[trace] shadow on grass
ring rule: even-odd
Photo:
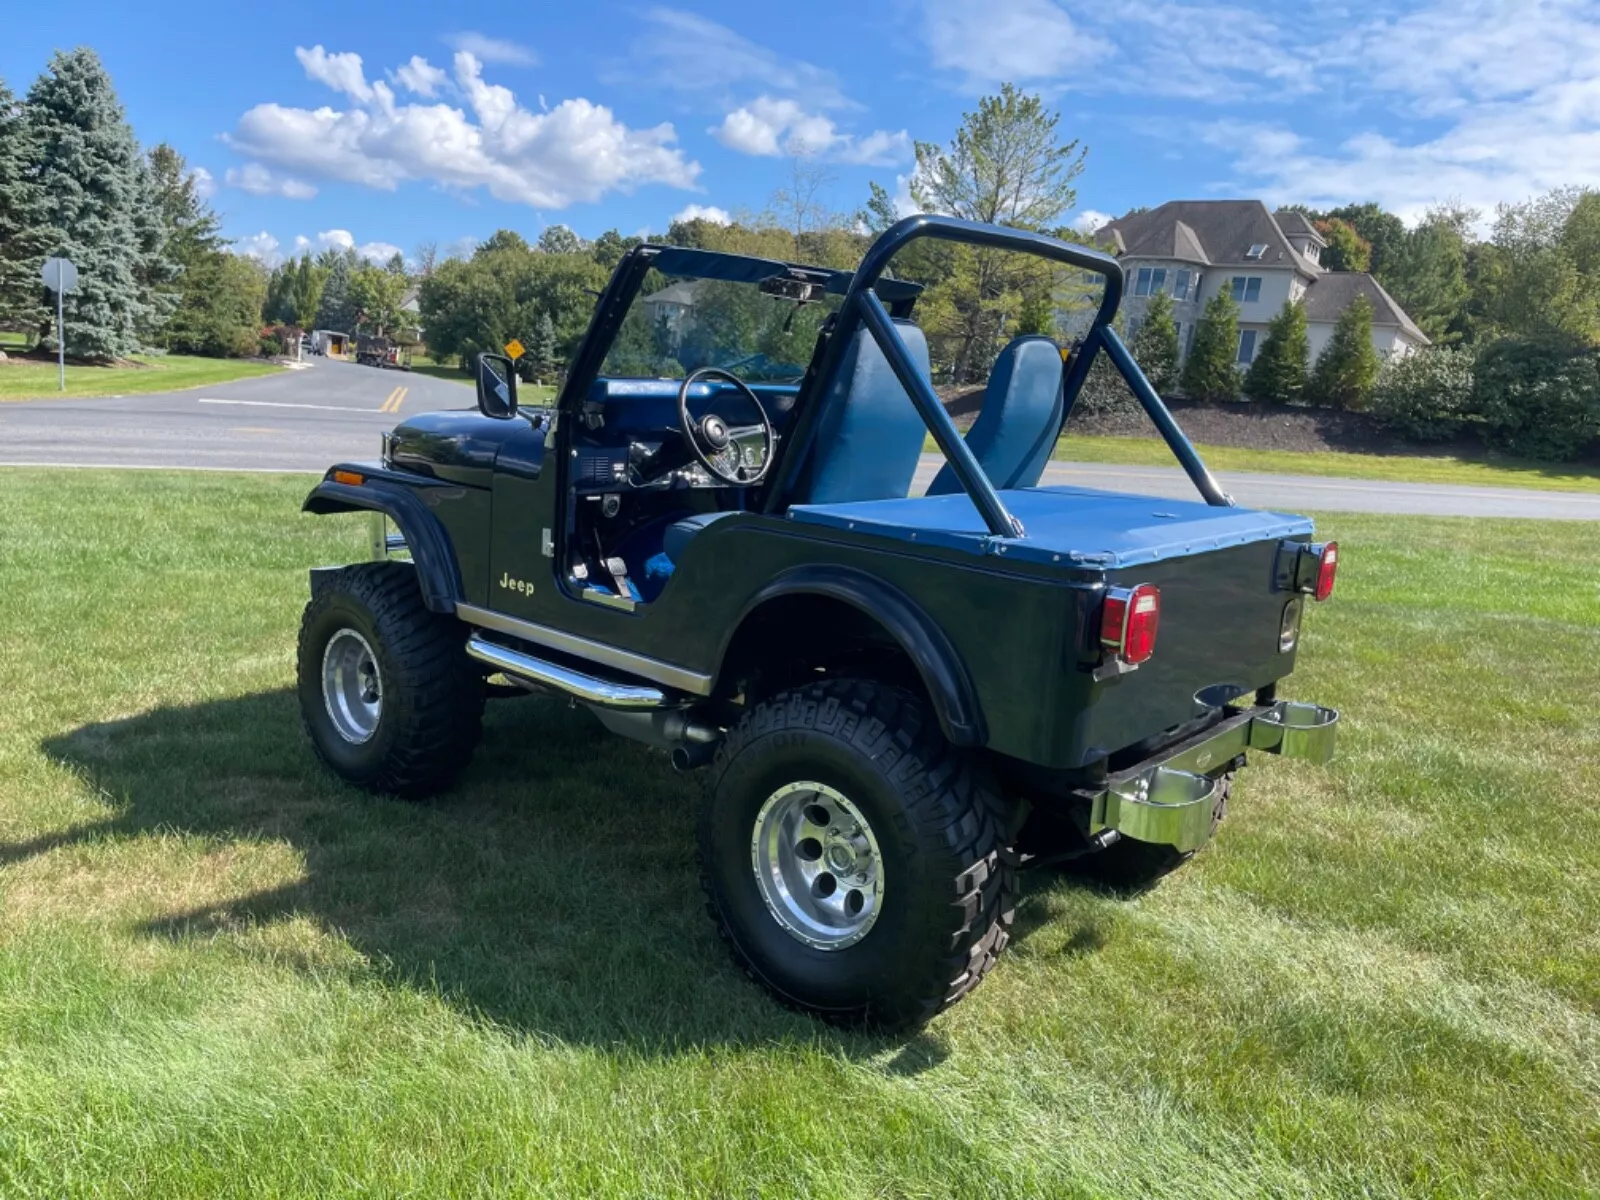
[[[136,929],[148,936],[235,944],[249,956],[253,931],[301,916],[325,932],[302,965],[322,972],[350,959],[339,939],[361,955],[355,974],[440,995],[454,1006],[519,1033],[652,1054],[723,1045],[817,1042],[856,1058],[895,1051],[885,1069],[899,1075],[927,1070],[946,1056],[936,1032],[892,1040],[849,1034],[782,1010],[733,966],[705,912],[694,859],[692,811],[699,780],[673,773],[664,755],[608,735],[587,712],[537,698],[491,704],[476,762],[452,792],[421,805],[374,797],[342,785],[317,763],[299,727],[296,697],[287,690],[182,707],[86,727],[47,741],[41,749],[122,805],[120,816],[32,842],[0,846],[0,865],[72,845],[174,834],[229,845],[269,841],[293,846],[304,864],[299,879],[283,886],[143,922]],[[1018,925],[1027,929],[1026,901]]]

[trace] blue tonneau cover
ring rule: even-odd
[[[891,500],[791,506],[788,517],[799,522],[866,533],[980,554],[1003,553],[1008,559],[1118,569],[1271,539],[1310,535],[1314,525],[1308,518],[1271,512],[1071,487],[1047,487],[999,492],[1002,501],[1027,531],[1022,538],[995,538],[989,534],[978,511],[964,493]]]

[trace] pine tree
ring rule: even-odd
[[[150,199],[138,146],[107,74],[94,51],[84,48],[56,54],[30,91],[25,111],[36,149],[43,215],[52,232],[52,251],[71,260],[79,270],[79,286],[65,297],[66,343],[70,353],[102,361],[128,355],[140,349],[140,330],[159,312],[149,293],[160,248],[140,210]]]
[[[548,372],[555,369],[558,356],[557,343],[555,328],[548,312],[542,312],[535,328],[530,354],[537,368],[542,372]]]
[[[1306,388],[1309,351],[1306,315],[1301,304],[1288,302],[1270,322],[1264,342],[1244,378],[1243,391],[1250,399],[1265,402],[1293,403],[1302,399]]]
[[[348,256],[342,254],[331,258],[316,315],[315,327],[341,332],[351,332],[356,318],[350,297],[351,268]]]
[[[39,271],[52,243],[49,231],[44,222],[39,191],[31,167],[36,156],[30,127],[9,88],[0,79],[0,326],[29,331],[40,328],[47,319]]]
[[[1237,400],[1239,395],[1239,375],[1236,364],[1239,337],[1238,322],[1239,309],[1229,290],[1223,288],[1209,301],[1196,328],[1193,342],[1183,368],[1181,380],[1182,389],[1190,398],[1212,402]]]
[[[326,273],[314,265],[309,254],[304,254],[294,272],[294,279],[290,291],[292,318],[295,324],[304,329],[312,327],[322,299]]]
[[[165,143],[155,146],[146,157],[153,200],[151,210],[164,232],[162,255],[171,263],[171,283],[161,284],[159,265],[147,269],[158,297],[171,296],[171,312],[159,341],[170,349],[191,349],[200,341],[217,341],[214,329],[219,308],[236,312],[235,298],[220,297],[215,290],[219,273],[212,269],[215,257],[225,252],[218,219],[198,193],[195,177],[181,154]],[[238,344],[242,338],[225,339]],[[259,316],[249,324],[258,324]]]
[[[1330,340],[1318,359],[1308,386],[1308,397],[1317,405],[1357,410],[1366,406],[1378,377],[1382,362],[1372,344],[1372,305],[1364,295],[1359,295],[1340,316]]]
[[[1158,292],[1147,303],[1143,319],[1129,348],[1131,353],[1159,395],[1173,391],[1177,383],[1179,348],[1177,327],[1173,318],[1172,299],[1166,292]]]

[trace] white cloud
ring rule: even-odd
[[[1073,218],[1070,224],[1075,231],[1085,234],[1091,234],[1103,227],[1115,218],[1110,214],[1091,209],[1085,209]]]
[[[371,101],[374,97],[373,89],[364,78],[362,58],[354,53],[330,54],[319,44],[309,50],[298,46],[294,52],[308,78],[321,83],[338,92],[344,93],[359,101]]]
[[[1109,56],[1114,51],[1110,43],[1083,30],[1053,0],[992,0],[980,6],[965,0],[928,0],[923,26],[933,66],[963,74],[973,82],[985,84],[1005,80],[1021,83],[1053,78]]]
[[[228,168],[223,179],[228,186],[259,196],[278,196],[289,199],[306,200],[313,198],[318,194],[315,187],[296,179],[275,175],[260,163],[247,163],[243,168]]]
[[[531,48],[509,40],[494,37],[475,32],[461,32],[449,36],[444,39],[455,51],[471,53],[481,63],[516,66],[532,66],[539,62],[538,56]]]
[[[602,73],[603,82],[620,85],[643,84],[680,91],[721,93],[737,83],[755,84],[767,92],[802,96],[813,108],[850,107],[834,73],[788,54],[780,54],[748,40],[731,29],[698,14],[659,5],[642,14],[643,30],[630,46],[628,56],[610,63]]]
[[[444,104],[399,104],[386,83],[367,83],[358,54],[329,55],[321,47],[297,53],[309,75],[357,102],[344,111],[326,106],[312,110],[265,102],[245,112],[226,141],[236,150],[281,169],[316,178],[333,179],[391,191],[404,181],[429,181],[458,191],[484,188],[499,200],[555,210],[576,202],[597,200],[607,192],[655,182],[690,189],[701,169],[678,149],[672,124],[631,130],[607,108],[581,98],[564,100],[544,114],[523,109],[510,89],[484,81],[481,61],[469,51],[458,51],[454,60],[454,83],[467,103],[465,108]]]
[[[845,162],[869,165],[892,165],[906,161],[911,156],[911,139],[905,130],[894,133],[880,130],[861,138],[839,132],[831,118],[805,109],[795,100],[765,95],[728,113],[722,122],[708,130],[724,145],[738,152],[759,156],[776,156],[782,154],[819,154]]]
[[[263,231],[256,234],[234,239],[230,248],[236,254],[257,259],[267,266],[275,266],[282,260],[279,241],[269,233]]]
[[[702,220],[719,225],[729,225],[733,219],[728,211],[720,207],[689,204],[670,218],[672,223]]]
[[[448,84],[448,74],[442,69],[432,65],[420,55],[413,55],[409,62],[396,69],[393,76],[396,80],[414,94],[431,99]]]
[[[201,166],[196,166],[191,169],[189,173],[193,182],[196,196],[202,200],[207,200],[214,196],[217,190],[215,178],[209,170]]]

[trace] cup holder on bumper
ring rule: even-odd
[[[1121,783],[1104,793],[1103,810],[1095,814],[1097,824],[1117,829],[1125,836],[1148,842],[1170,845],[1182,851],[1197,849],[1211,837],[1215,802],[1222,781],[1186,771],[1158,767],[1147,773]]]
[[[1266,712],[1255,717],[1251,725],[1250,748],[1326,764],[1333,756],[1337,738],[1338,710],[1310,703],[1279,701]]]
[[[1321,763],[1329,762],[1335,751],[1339,711],[1311,703],[1279,701],[1267,705],[1235,711],[1217,724],[1154,757],[1108,778],[1099,788],[1079,792],[1091,802],[1088,832],[1095,836],[1108,829],[1137,840],[1172,846],[1182,851],[1197,849],[1210,838],[1222,773],[1242,765],[1246,750],[1256,750]]]

